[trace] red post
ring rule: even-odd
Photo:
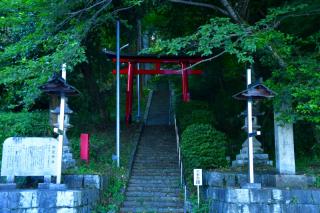
[[[186,66],[186,64],[184,63],[182,63],[182,97],[184,102],[189,102],[190,100],[190,95],[188,89],[188,70],[185,70]]]
[[[86,161],[88,165],[89,161],[89,149],[90,143],[89,138],[89,134],[83,133],[80,136],[80,159]]]
[[[127,81],[126,98],[126,124],[129,125],[131,123],[132,119],[132,113],[133,91],[133,82],[134,68],[133,64],[129,62],[128,65],[128,76]]]

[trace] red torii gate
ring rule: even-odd
[[[127,74],[128,76],[127,80],[126,97],[126,121],[127,125],[131,122],[132,118],[133,88],[133,76],[139,74],[147,74],[151,75],[160,74],[170,75],[174,74],[178,75],[181,74],[182,82],[182,98],[184,102],[188,102],[190,100],[190,96],[188,86],[188,75],[193,74],[202,74],[202,70],[196,70],[188,69],[188,67],[204,59],[200,57],[196,57],[184,56],[183,57],[177,56],[157,56],[147,55],[137,56],[125,55],[121,55],[120,59],[120,63],[126,63],[129,65],[125,68],[120,70],[120,74]],[[181,66],[181,70],[161,69],[161,64],[177,64]],[[137,63],[142,64],[154,64],[155,69],[137,69]],[[107,56],[113,60],[114,64],[116,61],[116,54],[107,52]],[[116,74],[116,70],[113,70],[113,74]]]

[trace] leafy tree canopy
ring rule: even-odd
[[[249,66],[249,64],[260,63],[270,71],[268,85],[272,87],[279,95],[275,102],[278,109],[280,104],[284,99],[292,101],[293,109],[286,114],[286,119],[305,120],[320,124],[320,73],[319,60],[320,56],[319,51],[320,33],[319,28],[313,27],[319,25],[320,3],[312,1],[306,1],[302,4],[298,2],[291,2],[290,4],[278,5],[272,5],[279,7],[272,8],[268,8],[266,15],[261,16],[253,14],[252,10],[261,11],[261,8],[252,8],[257,7],[256,3],[245,1],[230,1],[226,0],[212,1],[195,1],[169,0],[173,3],[187,5],[199,8],[206,8],[214,11],[212,16],[209,20],[198,27],[194,32],[185,36],[168,39],[162,39],[160,35],[153,46],[143,52],[151,52],[161,54],[170,54],[177,55],[182,54],[206,56],[206,59],[202,62],[210,61],[224,54],[230,54],[235,56],[239,63]],[[258,6],[262,5],[266,2],[261,2]]]
[[[111,22],[116,18],[119,11],[125,10],[141,3],[141,0],[129,0],[118,2],[114,2],[110,0],[91,1],[87,0],[73,1],[60,1],[54,0],[49,2],[38,0],[4,0],[0,2],[0,27],[1,31],[0,46],[0,82],[1,98],[4,99],[2,109],[14,109],[22,106],[29,109],[41,92],[36,88],[49,78],[53,72],[59,71],[62,63],[67,63],[68,67],[68,71],[72,71],[76,65],[86,61],[84,41],[87,37],[89,33]]]

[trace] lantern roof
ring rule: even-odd
[[[59,95],[64,94],[67,96],[71,96],[78,95],[79,93],[79,91],[74,87],[66,83],[66,82],[58,73],[54,73],[54,75],[43,85],[39,87],[39,89],[46,93],[50,94]]]
[[[248,88],[248,89],[242,91],[232,96],[236,99],[239,100],[246,100],[250,99],[257,100],[269,98],[275,97],[274,96],[277,94],[260,82],[257,82],[257,83],[249,85]]]

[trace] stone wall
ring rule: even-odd
[[[310,190],[297,189],[293,190],[285,189],[273,189],[269,188],[259,189],[251,189],[229,188],[210,188],[206,190],[206,197],[208,198],[209,204],[210,212],[217,212],[221,213],[232,212],[242,213],[246,212],[273,213],[279,212],[284,213],[302,213],[300,212],[316,213],[320,213],[320,190]]]
[[[90,212],[91,207],[97,203],[99,199],[99,191],[94,189],[65,190],[64,191],[54,190],[41,190],[33,189],[27,190],[15,189],[17,190],[4,191],[0,191],[0,213],[13,213],[17,212],[22,213],[26,212],[53,213],[63,212],[66,213],[71,213],[75,212],[80,213],[85,213]]]
[[[286,187],[295,188],[304,188],[313,187],[316,181],[315,177],[308,176],[302,175],[289,175],[267,174],[255,174],[255,182],[261,183],[262,187],[267,187],[288,188]],[[248,181],[247,174],[239,173],[215,172],[204,172],[204,179],[205,185],[213,187],[238,187],[242,185]]]
[[[320,190],[312,187],[315,181],[315,178],[301,175],[277,175],[265,174],[255,175],[256,182],[262,183],[262,189],[249,189],[239,188],[240,184],[247,182],[247,175],[236,173],[210,172],[205,172],[204,177],[203,196],[208,201],[210,212],[229,213],[233,212],[242,213],[247,212],[258,213],[273,213],[277,212],[286,213],[298,213],[302,212],[315,213],[320,213]]]
[[[97,175],[63,175],[63,181],[67,186],[67,190],[33,189],[0,189],[0,213],[32,213],[34,212],[39,213],[75,213],[73,212],[82,213],[86,213],[91,212],[91,209],[100,201],[100,191],[107,187],[107,178]]]

